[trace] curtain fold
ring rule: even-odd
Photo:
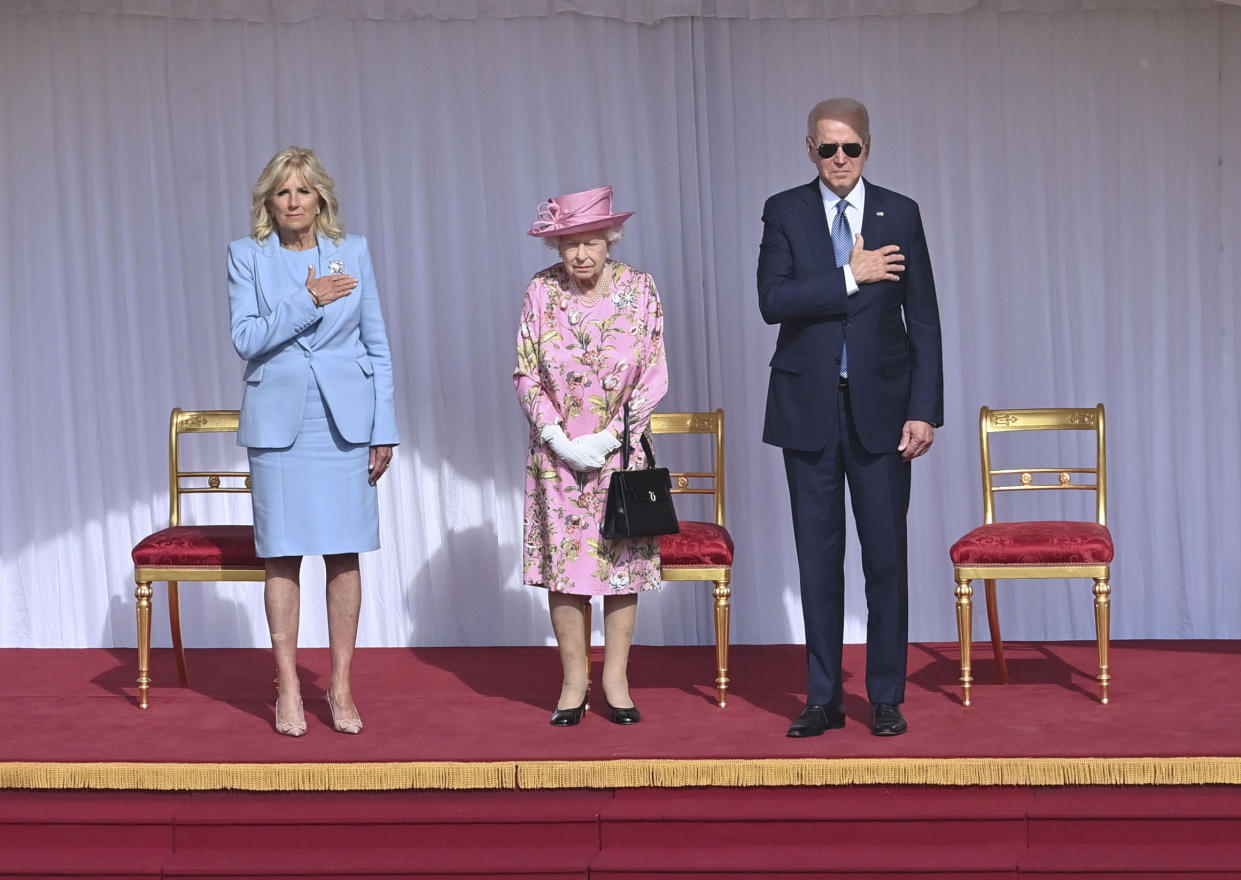
[[[609,182],[620,210],[637,210],[615,255],[652,273],[664,299],[671,388],[663,410],[726,408],[728,422],[729,522],[736,539],[734,642],[799,642],[802,632],[788,503],[779,451],[760,442],[773,330],[759,318],[754,276],[764,197],[812,179],[803,141],[806,111],[820,98],[850,93],[870,105],[874,145],[866,176],[920,201],[939,288],[946,349],[947,419],[930,454],[915,463],[910,517],[911,637],[931,641],[955,639],[949,544],[980,519],[976,421],[979,406],[1108,405],[1112,528],[1116,537],[1114,637],[1220,638],[1241,636],[1241,596],[1230,585],[1239,564],[1240,467],[1228,441],[1239,432],[1236,279],[1241,268],[1241,12],[1232,3],[967,3],[938,7],[890,2],[882,15],[858,15],[854,4],[736,2],[591,4],[583,2],[297,2],[210,4],[181,0],[26,0],[0,8],[0,308],[0,646],[133,646],[132,544],[167,521],[167,422],[169,409],[237,407],[242,364],[229,343],[224,246],[248,230],[249,190],[268,157],[290,143],[315,147],[336,179],[346,228],[369,235],[395,359],[402,444],[380,490],[382,550],[365,556],[360,645],[530,644],[551,640],[543,593],[520,584],[521,494],[525,430],[512,390],[517,315],[526,281],[557,255],[525,234],[539,200]],[[185,586],[182,613],[191,647],[267,644],[259,585]],[[1092,638],[1088,583],[1000,590],[1007,638]],[[714,635],[707,587],[674,583],[641,601],[639,642],[710,643]],[[326,644],[321,563],[305,563],[302,644]],[[850,540],[847,638],[865,638],[861,564]],[[235,498],[200,506],[191,515],[249,520],[248,504]],[[166,599],[156,588],[155,642],[167,645]],[[703,451],[661,442],[661,463]],[[245,454],[222,439],[214,451],[239,468]]]

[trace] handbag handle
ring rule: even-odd
[[[630,442],[629,414],[630,410],[628,402],[623,406],[624,420],[622,442],[622,470],[629,470]],[[649,467],[653,468],[656,464],[654,454],[645,431],[640,438],[640,442],[646,455]]]

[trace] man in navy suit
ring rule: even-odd
[[[899,735],[908,728],[900,708],[904,700],[908,646],[907,514],[912,460],[928,450],[943,416],[941,333],[932,271],[918,206],[913,200],[865,181],[861,175],[871,147],[868,111],[859,101],[837,98],[817,103],[808,117],[806,148],[819,173],[812,182],[774,195],[765,203],[757,277],[760,307],[764,320],[780,327],[771,369],[763,440],[783,449],[792,507],[809,669],[807,706],[787,731],[793,737],[815,736],[843,726],[842,653],[844,618],[845,487],[847,483],[861,548],[868,616],[866,688],[871,705],[871,729],[877,735]]]

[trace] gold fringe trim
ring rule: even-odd
[[[55,789],[313,791],[523,789],[674,787],[758,787],[879,785],[960,786],[1187,785],[1219,784],[1241,786],[1241,757],[1193,757],[1149,758],[1078,758],[753,759],[711,760],[628,759],[589,761],[326,763],[82,763],[0,762],[0,789]]]
[[[342,791],[421,789],[454,790],[512,788],[516,786],[516,766],[510,762],[295,763],[275,764],[249,763],[66,763],[0,762],[0,788],[156,790]]]
[[[520,788],[740,787],[876,785],[970,786],[1161,785],[1241,784],[1241,757],[1181,757],[1175,758],[1059,758],[857,759],[642,760],[522,762],[517,765],[517,782]]]

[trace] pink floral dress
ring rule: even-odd
[[[514,376],[518,399],[531,425],[526,472],[524,522],[524,580],[528,584],[577,595],[629,594],[660,587],[659,538],[609,541],[599,534],[610,476],[620,465],[619,449],[600,470],[579,474],[557,458],[540,436],[545,426],[560,423],[570,439],[608,429],[622,437],[624,403],[630,403],[631,469],[645,467],[645,456],[637,440],[667,389],[667,371],[663,340],[662,306],[652,277],[630,266],[609,260],[602,271],[610,273],[610,296],[589,307],[576,302],[562,263],[536,273],[526,291],[518,338],[518,361]]]

